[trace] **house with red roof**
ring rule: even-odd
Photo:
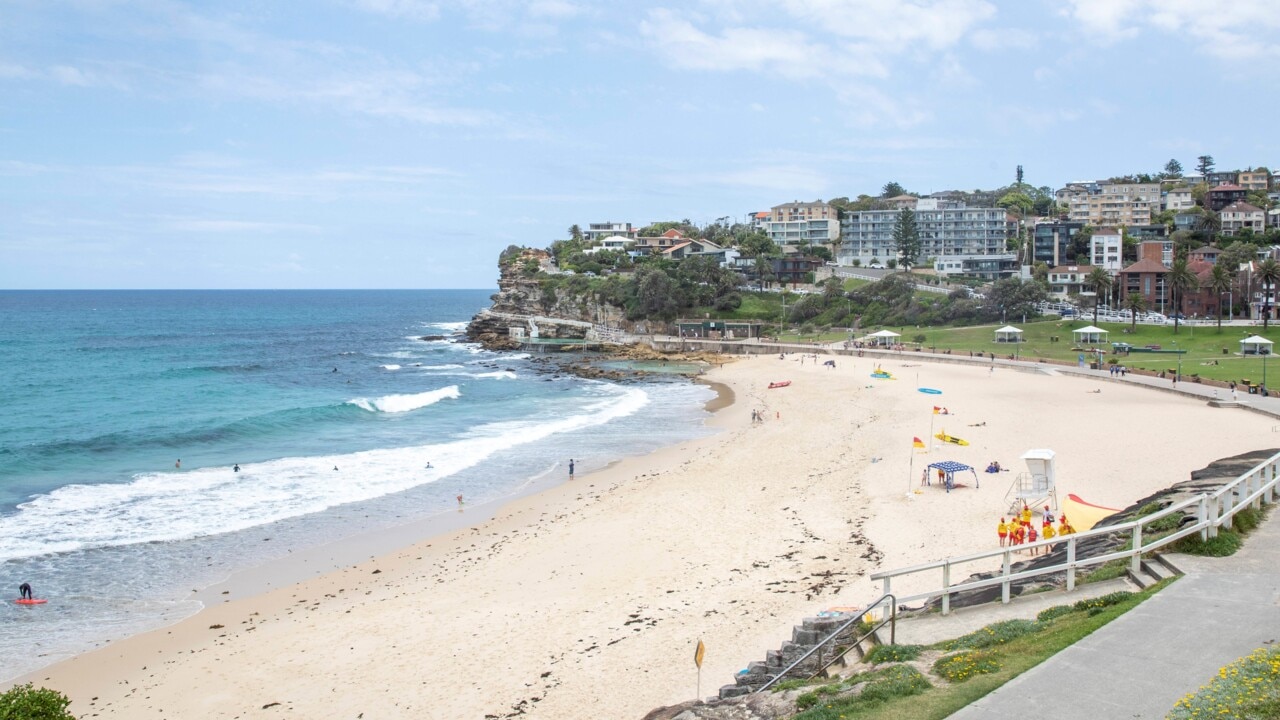
[[[1245,200],[1247,192],[1243,187],[1233,184],[1223,184],[1207,189],[1205,204],[1216,213],[1234,202],[1241,202]]]

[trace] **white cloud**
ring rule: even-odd
[[[665,62],[674,66],[692,69],[725,71],[734,70],[770,71],[791,78],[811,77],[819,74],[823,63],[818,57],[826,54],[827,50],[798,31],[762,28],[725,28],[718,36],[704,32],[676,13],[665,9],[655,9],[640,24],[640,33],[651,42]]]
[[[1250,60],[1280,57],[1280,41],[1275,40],[1280,27],[1280,14],[1274,0],[1236,0],[1219,10],[1208,6],[1201,0],[1066,0],[1067,6],[1062,13],[1078,22],[1086,34],[1107,43],[1135,37],[1146,29],[1187,37],[1192,48],[1224,60]]]
[[[1036,47],[1038,36],[1033,32],[1016,28],[982,28],[971,33],[969,37],[973,46],[980,50],[990,52],[1006,49],[1028,50]]]
[[[426,0],[355,0],[354,4],[357,8],[370,12],[398,18],[404,18],[422,21],[430,21],[435,20],[439,17],[440,11],[439,3]]]
[[[545,18],[565,19],[577,16],[582,12],[582,8],[566,0],[534,0],[528,7],[527,13],[530,17]]]
[[[842,102],[841,116],[859,125],[888,124],[907,127],[923,121],[925,114],[910,109],[913,85],[897,83],[891,96],[877,87],[875,81],[889,79],[906,64],[930,67],[927,78],[950,85],[975,83],[958,54],[963,39],[981,30],[978,26],[996,16],[996,7],[986,0],[745,0],[731,3],[724,0],[702,0],[699,12],[660,8],[649,11],[639,24],[639,35],[667,66],[690,70],[755,73],[805,83],[805,90],[825,89]],[[1010,31],[1006,42],[1021,45],[1029,42],[1025,33]],[[994,46],[996,37],[981,34],[975,42]]]
[[[782,6],[794,17],[813,23],[835,34],[860,40],[882,49],[907,48],[915,49],[921,43],[933,50],[945,49],[954,45],[979,23],[996,15],[996,8],[985,0],[862,0],[856,3],[845,0],[782,0]]]

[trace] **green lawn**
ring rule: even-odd
[[[1184,376],[1198,375],[1208,379],[1262,382],[1264,358],[1255,356],[1243,357],[1239,356],[1240,340],[1256,333],[1280,344],[1280,329],[1274,328],[1224,326],[1220,331],[1214,326],[1180,326],[1176,335],[1173,326],[1138,325],[1130,334],[1128,324],[1098,323],[1098,327],[1109,331],[1108,343],[1104,347],[1110,351],[1110,342],[1124,342],[1139,348],[1148,345],[1159,345],[1163,349],[1185,350],[1181,355],[1132,352],[1128,355],[1105,354],[1104,361],[1116,358],[1122,365],[1156,371],[1175,371],[1181,356],[1181,371]],[[1024,331],[1024,341],[1016,345],[994,342],[995,325],[959,328],[892,328],[910,342],[917,335],[925,335],[925,349],[950,350],[954,353],[981,352],[1006,357],[1016,352],[1019,357],[1052,359],[1075,362],[1081,351],[1073,348],[1071,331],[1092,324],[1092,319],[1087,316],[1081,319],[1018,323],[1009,323]],[[1275,385],[1279,381],[1280,365],[1267,358],[1268,381]]]

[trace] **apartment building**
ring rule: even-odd
[[[1008,239],[1014,235],[1017,225],[1016,219],[1002,208],[970,208],[957,201],[922,198],[917,201],[914,211],[921,240],[920,263],[933,259],[936,271],[945,274],[968,275],[993,279],[1013,275],[1017,270],[1017,255],[1008,249]],[[873,262],[884,264],[898,255],[893,239],[893,232],[900,211],[888,210],[848,212],[841,224],[843,241],[838,254],[840,264],[849,265],[856,259],[865,266]]]
[[[1221,233],[1226,236],[1233,236],[1246,229],[1259,234],[1265,230],[1265,212],[1261,209],[1240,200],[1222,208],[1219,215],[1221,223]]]
[[[1088,277],[1093,270],[1093,266],[1083,265],[1052,266],[1048,270],[1047,279],[1049,286],[1049,293],[1059,299],[1093,289],[1088,284]]]
[[[1123,225],[1146,225],[1151,223],[1153,216],[1161,210],[1163,200],[1159,183],[1135,183],[1127,184],[1099,182],[1095,183],[1074,183],[1058,193],[1059,198],[1068,205],[1070,220],[1089,224],[1098,227],[1117,227]]]
[[[1218,212],[1232,203],[1245,201],[1247,192],[1242,186],[1231,184],[1224,184],[1208,188],[1205,203],[1211,210]]]
[[[600,223],[589,223],[586,229],[582,233],[585,240],[593,242],[612,236],[618,236],[635,240],[638,236],[639,228],[633,227],[632,223],[609,222]]]
[[[812,245],[829,244],[837,240],[841,234],[837,208],[820,200],[812,202],[804,202],[796,201],[771,208],[768,220],[762,223],[762,230],[781,247],[785,250],[804,243]]]
[[[1090,240],[1090,256],[1094,266],[1101,267],[1109,273],[1115,275],[1122,269],[1123,247],[1123,236],[1119,230],[1112,228],[1100,228],[1095,231]]]
[[[1259,190],[1264,191],[1268,191],[1271,189],[1273,180],[1271,173],[1266,170],[1247,170],[1239,173],[1237,183],[1247,191]]]
[[[1052,268],[1063,265],[1071,260],[1070,249],[1071,240],[1085,225],[1081,222],[1059,221],[1044,221],[1036,224],[1032,236],[1032,263],[1041,262]]]
[[[1196,203],[1193,197],[1191,188],[1175,188],[1167,191],[1164,196],[1162,206],[1164,210],[1184,211],[1195,207]]]

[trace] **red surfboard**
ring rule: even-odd
[[[30,599],[24,598],[14,600],[15,604],[26,605],[33,605],[44,604],[48,601],[46,599],[42,599],[32,598]]]

